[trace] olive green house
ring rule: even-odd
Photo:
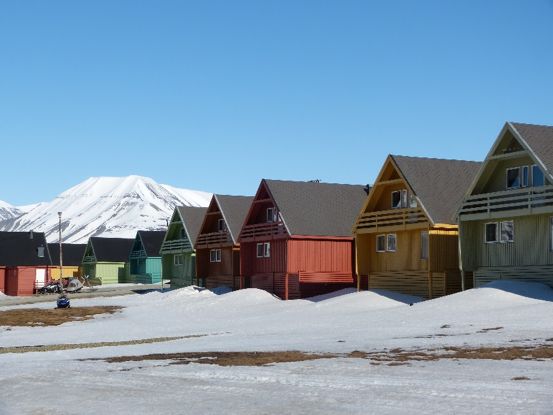
[[[170,279],[171,288],[179,288],[197,283],[196,274],[196,256],[194,247],[205,215],[207,211],[207,207],[179,206],[175,208],[161,247],[160,252],[162,260],[163,278]]]
[[[129,255],[135,239],[119,238],[90,237],[83,257],[82,266],[83,275],[88,277],[91,281],[97,284],[111,284],[124,282],[128,282],[129,270],[128,263]]]
[[[494,143],[466,195],[458,212],[460,238],[460,268],[465,277],[465,288],[478,287],[496,280],[514,280],[545,283],[553,287],[553,127],[507,122]]]

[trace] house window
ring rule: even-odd
[[[429,256],[429,235],[428,231],[421,231],[421,259],[427,260]]]
[[[270,244],[271,243],[268,242],[264,243],[257,243],[256,247],[257,251],[257,258],[266,258],[270,257]]]
[[[543,186],[545,185],[545,180],[544,175],[542,171],[537,165],[533,165],[532,168],[532,184],[534,187]]]
[[[529,166],[522,166],[521,168],[522,172],[521,179],[521,187],[528,187],[529,185]]]
[[[514,168],[508,168],[506,171],[506,188],[509,189],[515,189],[521,187],[521,174],[520,169],[521,168],[518,167]]]
[[[498,225],[495,221],[491,223],[486,223],[485,226],[485,242],[488,243],[494,243],[498,241]]]
[[[174,265],[182,265],[184,263],[183,256],[184,255],[175,255],[174,258]]]
[[[221,249],[211,249],[210,252],[210,262],[221,262]]]
[[[390,252],[395,252],[397,247],[397,243],[396,234],[388,234],[387,237],[387,251]]]
[[[266,221],[269,222],[276,222],[277,220],[276,209],[274,208],[268,208],[266,212]]]
[[[180,237],[180,239],[185,239],[186,237],[185,229],[183,228],[181,228],[179,233]]]
[[[514,222],[512,221],[504,221],[500,223],[500,242],[504,243],[509,242],[513,242],[514,240]]]
[[[224,219],[218,219],[217,226],[217,230],[220,231],[225,231],[225,223]]]
[[[382,234],[383,235],[377,235],[376,238],[376,251],[379,252],[385,252],[386,250],[386,235]]]
[[[44,246],[41,246],[37,247],[37,256],[40,258],[44,258],[45,254],[45,250]]]
[[[412,208],[416,208],[418,205],[417,200],[414,194],[410,194],[409,197],[409,207]]]

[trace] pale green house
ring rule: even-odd
[[[196,273],[196,256],[194,248],[204,217],[207,211],[207,207],[201,207],[179,206],[175,210],[171,218],[160,252],[162,258],[163,276],[164,279],[170,279],[171,288],[178,288],[190,285],[197,284]]]
[[[90,237],[83,258],[82,265],[83,275],[88,277],[94,282],[100,284],[111,284],[129,281],[129,265],[128,267],[129,254],[133,246],[134,239],[117,238]]]
[[[461,270],[465,277],[465,288],[478,287],[496,280],[514,280],[545,283],[553,287],[553,127],[508,122],[504,126],[487,156],[461,205],[459,212],[461,263]]]

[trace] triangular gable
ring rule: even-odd
[[[91,238],[90,237],[87,243],[87,246],[84,252],[82,261],[83,263],[85,262],[85,258],[90,258],[90,260],[86,262],[97,262],[96,255],[94,251],[94,247]]]

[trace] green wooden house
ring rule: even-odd
[[[539,282],[553,285],[553,127],[508,122],[502,129],[469,189],[459,210],[461,263],[461,271],[465,276],[466,288],[481,286],[492,281],[506,279]]]
[[[83,275],[87,276],[94,282],[98,284],[111,284],[123,282],[127,282],[129,273],[128,264],[129,254],[135,239],[119,238],[90,237],[83,258],[82,265]]]
[[[194,248],[207,208],[201,207],[180,206],[175,208],[161,247],[160,253],[162,258],[163,275],[165,279],[170,279],[171,288],[178,288],[194,284],[197,284],[196,273],[196,257]]]
[[[136,235],[132,249],[129,256],[130,272],[130,278],[133,282],[145,284],[153,284],[161,282],[162,274],[162,263],[160,253],[161,247],[166,231],[138,231]]]

